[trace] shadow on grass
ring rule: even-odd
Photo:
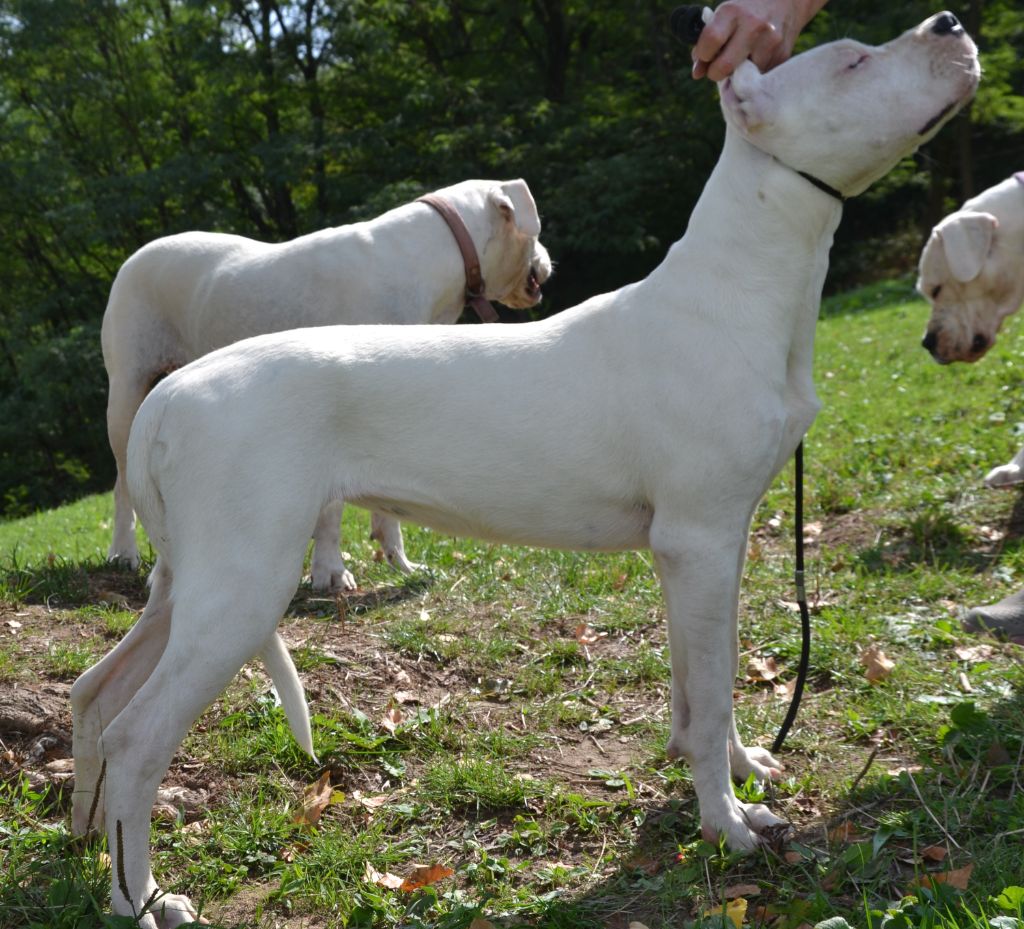
[[[148,598],[147,578],[152,565],[147,563],[137,570],[104,561],[77,562],[56,557],[40,565],[21,566],[16,563],[0,568],[0,599],[31,604],[42,603],[54,607],[71,608],[102,604],[140,611],[144,608]],[[361,615],[420,595],[432,586],[434,578],[424,573],[401,579],[401,584],[384,584],[336,596],[315,591],[305,582],[298,585],[288,610],[290,614],[305,616]]]
[[[1007,549],[1016,549],[1024,540],[1024,494],[1015,499],[1013,509],[998,540],[987,541],[972,533],[947,512],[931,509],[916,514],[902,523],[890,523],[880,535],[879,542],[858,552],[855,559],[861,569],[871,574],[906,573],[915,571],[922,566],[935,569],[958,570],[980,573],[989,570]]]
[[[322,617],[335,616],[342,620],[348,615],[368,615],[380,609],[418,597],[432,586],[433,578],[425,573],[403,578],[402,584],[387,584],[336,595],[315,591],[306,583],[301,584],[294,595],[287,612],[293,616]]]

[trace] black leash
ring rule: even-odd
[[[805,684],[809,665],[811,628],[805,585],[803,523],[803,443],[801,442],[795,452],[795,502],[794,523],[796,560],[795,573],[795,585],[801,621],[802,638],[800,659],[793,694],[790,705],[772,747],[773,752],[779,752],[797,715]],[[702,5],[685,5],[672,10],[669,20],[669,29],[678,40],[687,45],[695,45],[699,39],[704,26]],[[842,202],[846,199],[839,191],[817,178],[802,171],[797,171],[801,176],[820,189]]]
[[[796,564],[794,577],[801,622],[802,637],[801,652],[793,694],[788,711],[772,746],[773,753],[779,751],[797,715],[805,684],[809,665],[811,632],[809,608],[806,595],[804,561],[803,516],[803,442],[797,446],[794,458],[794,491],[795,499],[794,522]]]

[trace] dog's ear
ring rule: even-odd
[[[540,220],[536,205],[528,186],[524,180],[517,179],[503,183],[490,194],[491,199],[506,221],[514,222],[521,233],[530,236],[539,236],[541,228]]]
[[[962,282],[972,281],[980,274],[992,244],[998,221],[993,215],[981,212],[963,211],[951,215],[940,223],[936,231],[943,245],[946,259],[953,277]]]

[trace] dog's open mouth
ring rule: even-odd
[[[531,266],[526,282],[525,291],[527,295],[531,300],[538,301],[541,296],[541,285],[535,269]]]

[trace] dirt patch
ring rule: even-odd
[[[20,682],[0,683],[0,781],[26,774],[34,790],[51,783],[61,791],[69,782],[71,770],[71,717],[69,697],[70,685],[59,682],[32,684]]]

